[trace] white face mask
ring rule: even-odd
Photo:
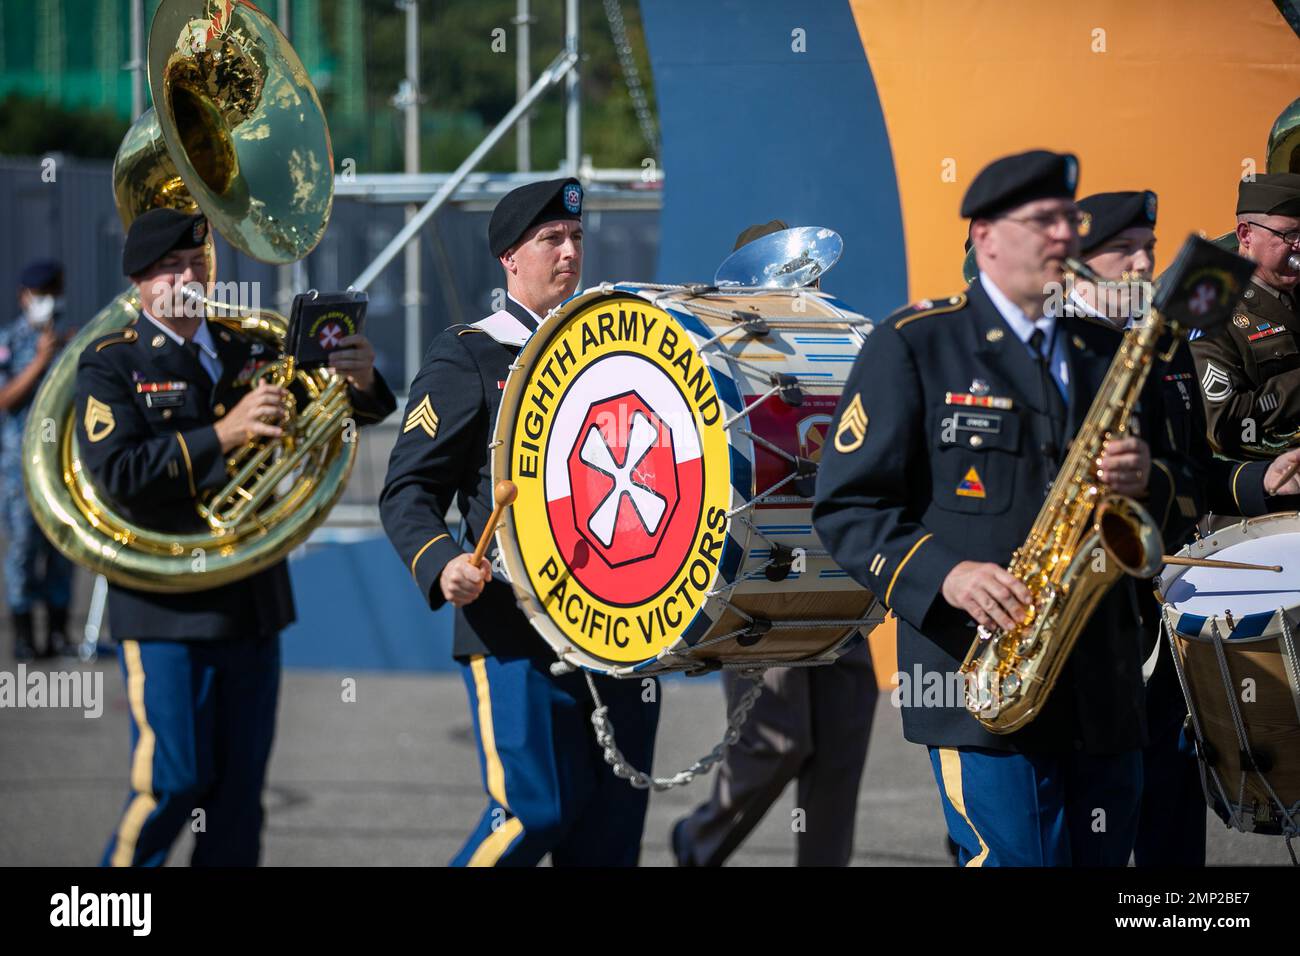
[[[55,300],[53,296],[43,295],[33,295],[29,299],[26,309],[26,315],[30,323],[35,327],[42,328],[48,325],[52,319],[55,309]]]

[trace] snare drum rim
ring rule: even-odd
[[[1209,644],[1215,643],[1211,624],[1216,623],[1223,641],[1238,646],[1276,640],[1284,635],[1280,616],[1287,613],[1292,635],[1300,634],[1300,606],[1253,613],[1234,619],[1234,626],[1230,630],[1223,614],[1205,615],[1178,611],[1166,600],[1162,600],[1162,611],[1167,613],[1175,636],[1186,641]],[[1269,536],[1252,532],[1279,523],[1287,525],[1285,531],[1292,531],[1300,518],[1300,511],[1273,513],[1248,519],[1189,543],[1179,550],[1174,556],[1188,558],[1209,558],[1230,546]],[[1165,595],[1192,568],[1179,565],[1165,565],[1156,580],[1158,594]]]

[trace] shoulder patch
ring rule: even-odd
[[[920,318],[945,314],[957,311],[965,307],[968,298],[964,292],[960,294],[937,300],[922,300],[907,308],[906,312],[898,317],[894,323],[894,329],[900,329],[910,322]]]
[[[115,422],[111,407],[96,399],[91,395],[88,399],[83,419],[83,426],[90,442],[95,443],[105,438],[114,430]]]
[[[111,345],[134,342],[138,337],[137,331],[133,328],[126,328],[113,333],[100,340],[95,345],[95,351],[98,352]]]
[[[439,419],[431,404],[429,396],[426,394],[421,401],[407,416],[403,430],[404,434],[418,428],[422,429],[430,439],[435,439],[439,423]]]

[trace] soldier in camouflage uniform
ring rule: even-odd
[[[1239,184],[1236,237],[1240,254],[1255,261],[1257,269],[1230,323],[1191,342],[1203,392],[1211,442],[1219,453],[1234,458],[1272,458],[1300,438],[1300,318],[1294,297],[1300,274],[1287,260],[1300,252],[1300,174],[1264,174]]]

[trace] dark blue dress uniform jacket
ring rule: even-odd
[[[131,521],[155,530],[190,534],[206,527],[195,506],[204,492],[222,487],[228,479],[223,453],[213,425],[249,391],[248,377],[254,367],[277,357],[267,346],[214,323],[210,327],[222,368],[221,380],[212,386],[198,359],[145,319],[138,319],[125,329],[102,337],[87,346],[78,362],[75,415],[81,456],[96,483]],[[287,567],[282,561],[263,571],[219,588],[163,595],[110,584],[108,602],[113,630],[119,639],[220,639],[273,634],[294,621],[295,612]],[[395,409],[395,398],[377,371],[372,395],[350,389],[356,423],[363,425],[380,421]]]
[[[974,623],[942,598],[941,583],[958,562],[968,560],[1006,565],[1034,522],[1065,451],[1058,444],[1039,367],[976,281],[964,294],[928,309],[904,309],[875,328],[851,372],[820,468],[813,519],[819,535],[841,566],[891,608],[898,618],[899,668],[914,680],[914,668],[943,676],[956,673],[975,635]],[[1146,735],[1141,669],[1143,642],[1134,581],[1123,577],[1097,607],[1042,714],[1026,728],[1009,735],[990,734],[966,712],[961,700],[925,701],[916,686],[903,709],[904,732],[908,740],[933,746],[972,746],[1026,752],[1077,750],[1111,754],[1143,746]],[[1169,541],[1181,541],[1202,509],[1200,463],[1167,442],[1160,383],[1148,378],[1137,415],[1141,435],[1152,445],[1153,466],[1145,506]],[[1089,319],[1058,318],[1071,370],[1065,441],[1075,435],[1114,357],[1122,333]],[[848,451],[837,450],[843,415],[857,395],[867,422],[861,446]],[[945,393],[970,394],[974,379],[986,384],[988,396],[1011,399],[1010,409],[947,405]],[[956,493],[974,467],[984,496]]]
[[[446,604],[438,579],[444,566],[459,554],[473,549],[493,509],[493,486],[489,448],[510,366],[536,325],[527,311],[509,299],[504,310],[474,324],[452,326],[433,341],[411,389],[402,429],[392,452],[379,508],[386,532],[430,607],[435,610]],[[479,598],[457,612],[453,653],[459,659],[476,654],[545,657],[548,649],[518,608],[511,586],[497,574]],[[459,537],[449,526],[445,517],[454,500],[464,521]]]

